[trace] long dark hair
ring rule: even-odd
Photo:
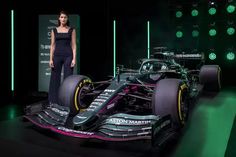
[[[63,14],[67,16],[68,18],[66,25],[69,26],[70,25],[69,16],[68,12],[67,12],[63,10],[61,11],[60,12],[58,16],[58,19],[62,13]],[[59,18],[58,20],[58,26],[60,26],[60,23],[61,25]]]

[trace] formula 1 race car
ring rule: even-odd
[[[26,106],[24,118],[41,128],[47,129],[60,134],[81,138],[91,138],[109,141],[127,141],[143,139],[149,139],[154,145],[158,141],[166,140],[170,135],[179,130],[186,124],[188,118],[189,108],[195,101],[198,97],[202,90],[206,90],[216,92],[220,90],[221,86],[221,68],[217,65],[205,65],[199,64],[197,69],[189,69],[181,64],[181,61],[190,60],[200,61],[201,64],[204,59],[202,54],[176,54],[169,52],[154,53],[151,59],[140,59],[141,66],[138,70],[128,69],[121,67],[118,68],[116,77],[105,81],[96,82],[92,82],[90,78],[82,75],[73,75],[66,78],[62,83],[59,90],[59,104],[41,102]]]

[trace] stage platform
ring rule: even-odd
[[[146,141],[120,143],[118,142],[106,142],[98,140],[85,140],[56,134],[49,131],[42,130],[27,122],[24,122],[22,118],[22,106],[16,104],[6,105],[0,108],[1,117],[0,118],[0,140],[1,156],[20,156],[33,156],[68,157],[79,156],[84,157],[95,156],[128,157],[150,157],[154,156],[169,157],[203,157],[207,156],[224,157],[227,147],[231,147],[236,144],[229,138],[234,138],[232,135],[230,136],[234,122],[234,118],[236,113],[236,88],[226,88],[216,95],[208,94],[200,98],[198,102],[194,105],[188,122],[185,128],[177,138],[168,142],[169,143],[160,148],[155,148],[151,147],[150,143]]]

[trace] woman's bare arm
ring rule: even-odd
[[[73,59],[72,60],[71,67],[74,67],[76,63],[76,46],[77,48],[76,43],[76,33],[75,29],[73,29],[72,34],[72,40],[71,44],[73,53]]]
[[[51,39],[50,52],[50,60],[49,65],[50,67],[54,67],[53,62],[53,58],[55,47],[55,36],[53,30],[51,32]]]

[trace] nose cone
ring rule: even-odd
[[[93,118],[95,114],[94,112],[86,112],[85,110],[85,112],[77,114],[73,119],[73,125],[77,127],[80,127],[84,125],[93,119]]]

